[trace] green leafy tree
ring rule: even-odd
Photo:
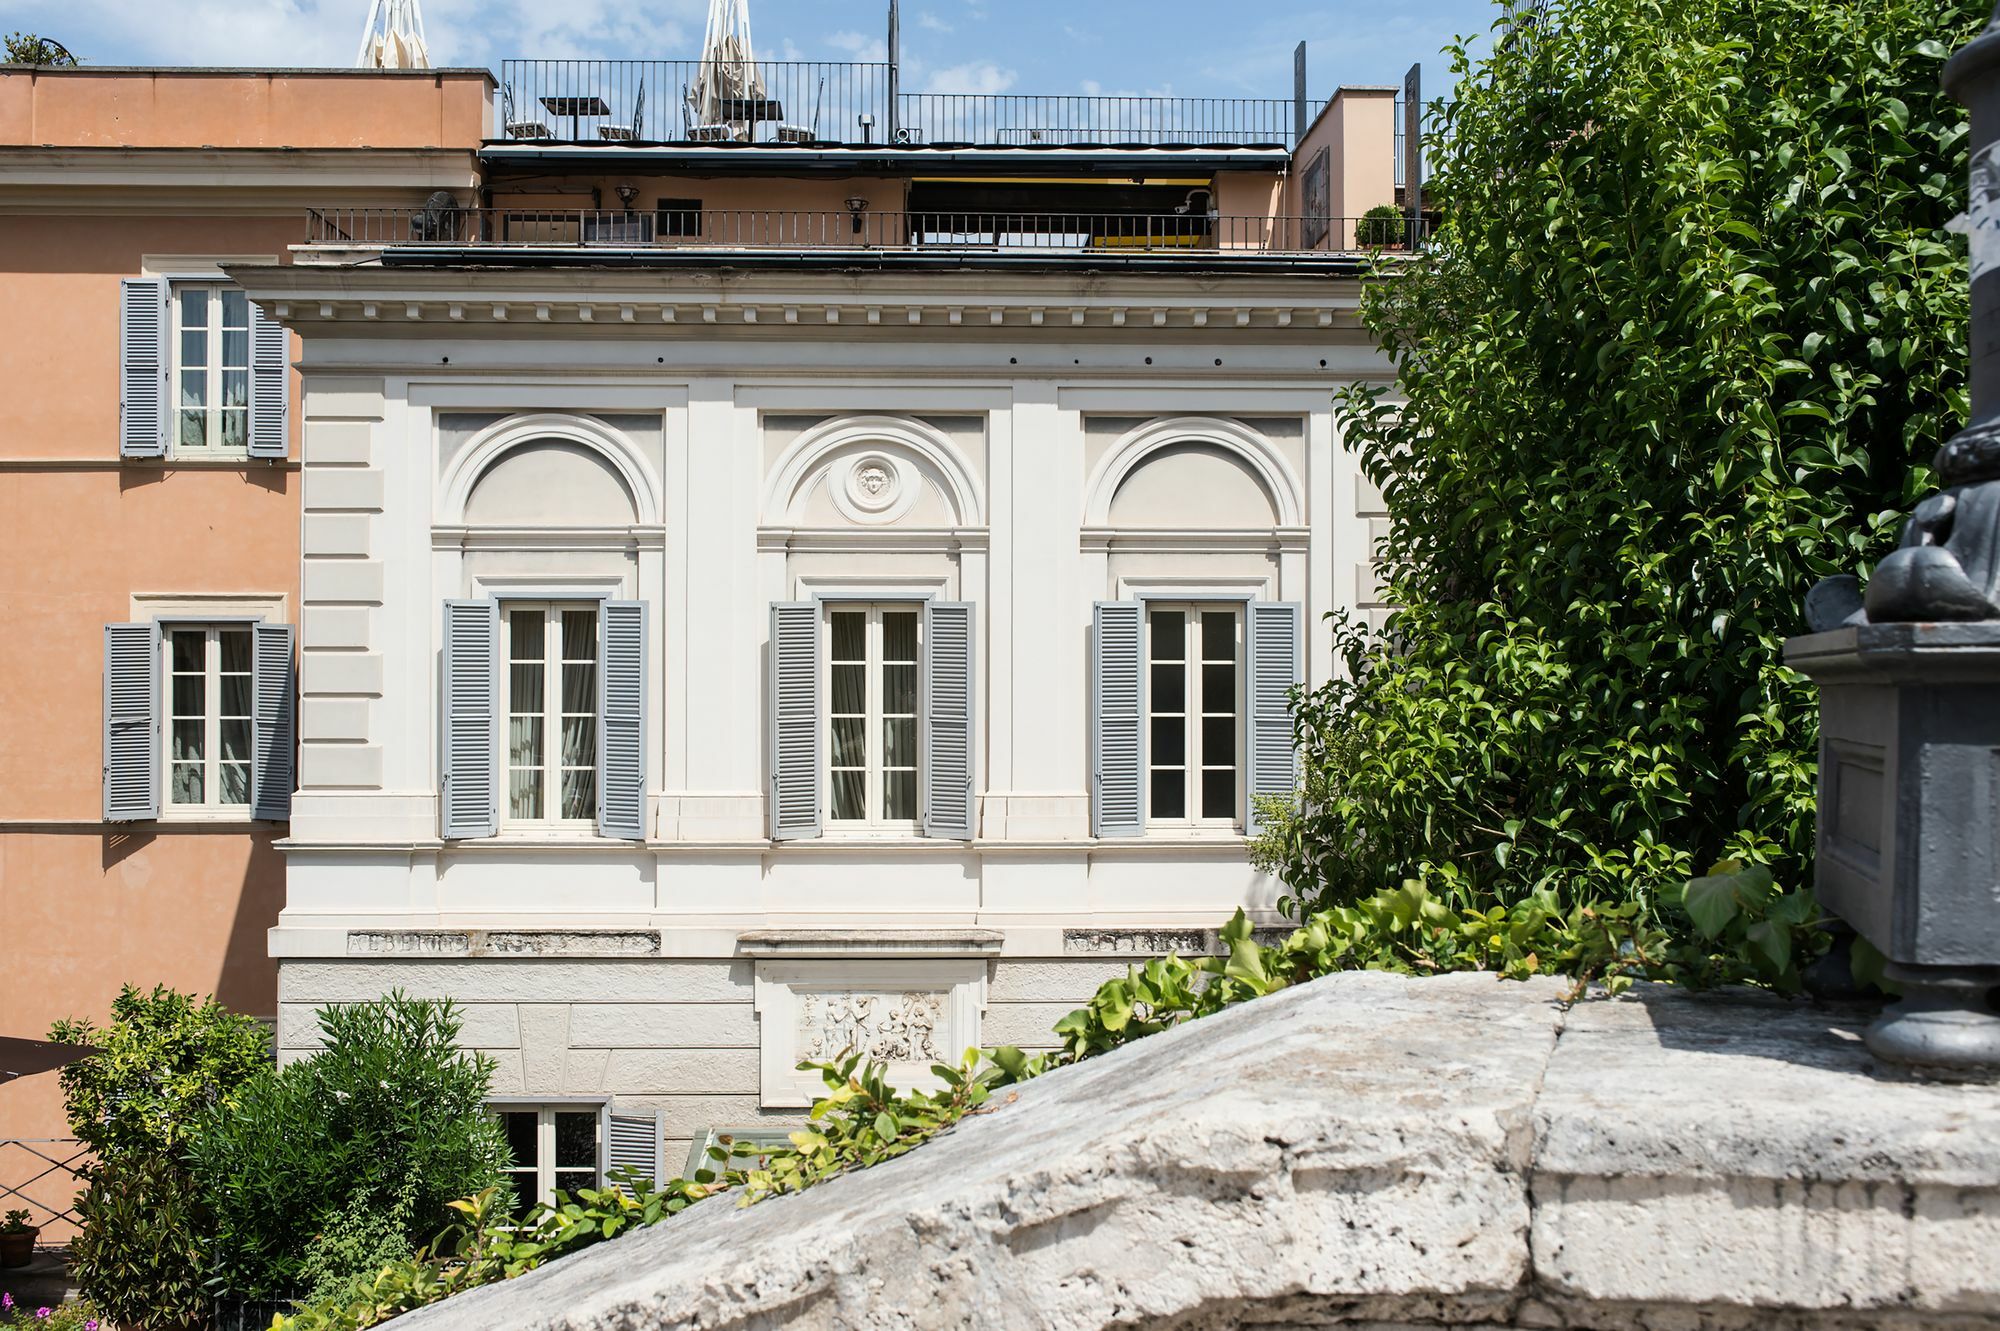
[[[100,1053],[64,1067],[60,1075],[70,1130],[95,1156],[82,1172],[86,1188],[78,1203],[82,1227],[71,1248],[71,1270],[87,1297],[117,1323],[151,1331],[204,1324],[210,1308],[203,1290],[200,1210],[183,1156],[192,1129],[210,1109],[226,1114],[244,1084],[270,1063],[270,1036],[263,1024],[214,1003],[162,987],[146,992],[127,985],[112,1003],[110,1024],[101,1028],[85,1017],[55,1022],[50,1039],[94,1045]]]
[[[189,1144],[190,1158],[212,1229],[207,1244],[210,1284],[219,1292],[255,1299],[333,1293],[430,1241],[451,1220],[450,1202],[503,1183],[509,1158],[500,1126],[485,1109],[493,1061],[456,1048],[461,1021],[453,1005],[392,994],[380,1001],[321,1009],[318,1016],[324,1047],[306,1059],[264,1073],[246,1085],[227,1110],[206,1115]]]
[[[45,67],[75,67],[81,62],[60,42],[34,34],[15,31],[4,37],[4,54],[0,56],[0,63]]]
[[[1654,905],[1710,864],[1728,859],[1805,882],[1812,846],[1816,739],[1814,690],[1779,659],[1808,588],[1823,575],[1864,568],[1893,546],[1899,518],[1929,486],[1926,462],[1965,416],[1966,246],[1946,226],[1965,206],[1967,123],[1937,86],[1944,58],[1984,22],[1984,0],[1554,0],[1475,58],[1455,47],[1456,99],[1433,116],[1428,195],[1446,219],[1428,252],[1370,284],[1364,315],[1399,372],[1396,390],[1353,390],[1340,403],[1346,438],[1385,497],[1392,532],[1378,553],[1398,612],[1382,646],[1343,633],[1348,676],[1303,697],[1296,719],[1304,776],[1297,805],[1275,811],[1255,852],[1305,908],[1359,901],[1408,879],[1462,907],[1530,898]]]

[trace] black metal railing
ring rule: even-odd
[[[500,118],[494,137],[518,142],[585,143],[625,142],[1048,145],[1106,144],[1291,145],[1293,104],[1289,99],[997,94],[896,93],[889,63],[753,61],[748,72],[733,65],[689,60],[513,59],[501,61]]]
[[[44,1227],[56,1221],[81,1226],[74,1205],[82,1181],[78,1170],[90,1159],[90,1151],[76,1138],[0,1138],[0,1180],[13,1179],[14,1183],[0,1181],[0,1211],[23,1209],[30,1211],[30,1223]]]
[[[584,247],[735,251],[838,250],[916,252],[991,252],[1116,255],[1255,255],[1404,250],[1423,238],[1406,218],[1325,218],[1253,215],[915,212],[686,209],[669,205],[651,209],[315,209],[308,212],[306,244],[338,248],[449,247]]]

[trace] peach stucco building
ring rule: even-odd
[[[222,276],[224,261],[286,262],[308,205],[407,206],[476,183],[475,150],[490,117],[492,78],[485,70],[397,73],[0,67],[0,394],[10,409],[0,443],[0,610],[11,630],[0,645],[0,695],[9,719],[0,740],[0,1033],[39,1037],[61,1015],[103,1016],[120,983],[176,985],[265,1018],[276,1015],[276,969],[265,942],[283,901],[284,862],[274,848],[289,808],[287,712],[256,716],[249,695],[288,689],[289,625],[297,623],[301,509],[294,344]],[[38,1076],[0,1087],[0,1138],[64,1137],[57,1080]],[[107,790],[108,750],[142,734],[150,717],[150,789]],[[113,696],[101,669],[109,642],[144,649],[131,665],[150,696]],[[15,1182],[30,1162],[18,1151],[0,1156],[0,1181]]]

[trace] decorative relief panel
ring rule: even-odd
[[[818,1073],[797,1071],[799,1061],[830,1062],[853,1052],[888,1064],[891,1081],[905,1089],[935,1087],[931,1064],[956,1062],[966,1048],[979,1044],[986,983],[986,961],[971,959],[770,961],[757,961],[755,990],[760,1025],[761,1099],[766,1107],[807,1106],[824,1087]]]

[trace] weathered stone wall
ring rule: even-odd
[[[2000,1090],[1892,1081],[1873,1068],[1857,1037],[1866,1016],[1748,995],[1701,997],[1659,988],[1563,1010],[1558,983],[1352,974],[1323,980],[1188,1026],[1021,1088],[910,1157],[747,1211],[723,1199],[522,1278],[410,1316],[408,1329],[537,1328],[1462,1326],[1634,1328],[1643,1331],[1972,1328],[2000,1325]]]

